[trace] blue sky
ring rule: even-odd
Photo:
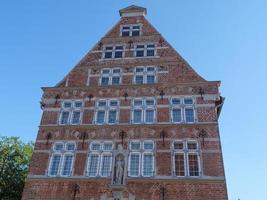
[[[148,8],[148,14],[147,18],[191,65],[199,73],[208,80],[222,80],[221,93],[227,98],[220,118],[220,127],[229,196],[229,200],[265,200],[267,195],[267,176],[265,172],[267,168],[267,150],[266,146],[267,136],[267,111],[265,103],[267,96],[267,61],[267,0],[204,0],[200,1],[190,0],[159,0],[155,1],[105,0],[38,0],[2,0],[0,4],[0,103],[1,107],[0,124],[0,134],[10,136],[20,136],[24,141],[35,140],[41,115],[39,104],[42,93],[40,86],[54,86],[119,19],[118,10],[132,4],[140,5]]]

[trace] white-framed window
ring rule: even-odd
[[[135,36],[140,36],[141,34],[141,25],[139,24],[135,24],[133,25],[125,25],[121,26],[121,30],[120,34],[122,37]]]
[[[173,167],[174,175],[178,177],[190,176],[191,177],[199,177],[201,173],[200,166],[200,152],[198,142],[193,140],[188,140],[184,141],[182,140],[178,140],[173,142],[172,146],[173,154]]]
[[[123,58],[124,56],[124,45],[106,45],[108,46],[104,46],[103,53],[103,54],[102,58],[105,59]]]
[[[95,124],[114,124],[118,123],[119,113],[119,100],[113,99],[105,100],[107,99],[101,99],[96,102],[95,120]]]
[[[147,67],[141,66],[139,66],[135,68],[134,73],[134,77],[133,82],[136,84],[152,84],[156,82],[157,82],[157,68],[154,66],[145,66]]]
[[[121,69],[119,68],[105,68],[101,70],[101,74],[99,82],[99,84],[103,86],[108,85],[119,85],[121,82]]]
[[[83,101],[79,100],[66,100],[68,101],[63,101],[61,105],[61,111],[60,115],[59,122],[60,125],[64,125],[69,124],[76,125],[81,123],[82,112],[83,108]]]
[[[108,141],[101,142],[97,141],[93,141],[89,146],[89,150],[87,166],[87,170],[86,175],[90,177],[98,177],[96,176],[105,177],[109,177],[111,174],[112,161],[112,157],[113,143]]]
[[[134,140],[129,142],[129,149],[130,151],[128,163],[128,176],[133,177],[139,177],[141,176],[146,177],[150,177],[154,176],[154,150],[155,152],[154,142],[149,140],[142,141],[138,140]]]
[[[136,44],[135,47],[135,53],[134,51],[135,57],[154,57],[156,54],[156,45],[151,43],[152,44]]]
[[[197,121],[195,109],[195,102],[194,98],[190,97],[174,97],[170,98],[170,111],[172,123],[194,123]]]
[[[75,142],[56,142],[53,146],[52,148],[52,152],[49,165],[48,174],[50,176],[71,176],[72,172],[73,164],[74,160],[74,156],[76,148],[76,146]]]
[[[155,123],[156,119],[156,102],[155,98],[150,98],[146,97],[148,98],[136,98],[132,99],[132,116],[131,120],[133,124],[142,124],[140,123],[150,124]]]

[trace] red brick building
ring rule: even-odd
[[[219,200],[227,200],[227,192],[219,133],[218,120],[223,101],[219,91],[220,81],[207,81],[198,74],[192,68],[145,18],[146,9],[138,6],[131,6],[120,10],[120,20],[65,77],[54,87],[44,87],[41,105],[43,114],[23,195],[23,200],[36,199],[43,199],[66,200],[70,199],[85,200]]]

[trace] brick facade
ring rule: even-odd
[[[150,23],[145,19],[146,9],[141,7],[131,6],[120,11],[121,19],[93,48],[73,69],[67,76],[54,87],[44,87],[42,101],[43,113],[28,176],[23,195],[23,200],[36,199],[43,199],[116,200],[158,200],[228,200],[218,126],[218,119],[223,100],[219,92],[220,81],[207,81],[195,72],[191,67],[170,45]],[[103,156],[97,165],[99,175],[91,176],[87,174],[93,169],[89,168],[90,156],[94,150],[91,146],[95,141],[103,146],[105,142],[111,142],[113,148],[109,152],[112,156],[110,164],[104,164]],[[152,83],[136,84],[137,75],[136,66],[153,66],[155,71]],[[102,123],[98,113],[100,101],[107,100],[107,104],[114,99],[120,104],[113,110],[117,117],[115,123],[109,123],[111,105],[104,107],[107,119],[106,123]],[[119,67],[120,71],[120,80],[118,85],[100,85],[104,68],[114,69]],[[123,57],[104,59],[104,49],[110,45],[123,45]],[[134,151],[131,146],[134,141],[144,146],[146,141],[153,146],[147,154],[145,149],[137,151],[140,167],[134,165],[134,160],[130,162],[131,156]],[[136,57],[136,48],[138,44],[153,44],[153,56]],[[121,36],[122,27],[129,25],[138,25],[140,29],[139,36]],[[134,100],[139,98],[145,102],[137,111],[142,110],[142,123],[135,123],[135,116]],[[65,150],[60,150],[61,159],[58,165],[53,156],[57,154],[55,144],[63,144]],[[116,163],[122,161],[122,182],[116,182],[118,177]],[[103,169],[106,165],[111,167],[107,177],[103,175]],[[146,109],[155,115],[150,123],[148,112],[141,109]],[[68,168],[66,159],[63,155],[70,155],[70,169]],[[67,150],[68,141],[75,146],[73,150]],[[146,99],[154,100],[154,105],[150,108]],[[135,166],[139,171],[139,175],[133,177]],[[72,108],[64,107],[64,102],[70,102]],[[176,155],[181,155],[182,162],[178,162]],[[75,110],[79,120],[74,123]],[[105,150],[100,150],[94,155],[101,155]],[[145,155],[151,155],[146,158],[154,161],[144,161]],[[64,122],[64,110],[67,117],[68,122]],[[176,149],[176,142],[184,147]],[[147,79],[151,78],[144,73],[142,78]],[[82,102],[81,107],[76,106],[75,102]],[[173,104],[175,97],[179,102]],[[189,143],[193,142],[192,150]],[[182,175],[177,176],[179,170]],[[188,97],[189,104],[185,103]],[[152,53],[144,50],[146,54]]]

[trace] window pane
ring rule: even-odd
[[[175,175],[178,176],[185,176],[185,171],[184,158],[184,154],[175,154]]]
[[[75,150],[75,144],[73,143],[67,143],[66,145],[66,149],[67,151],[71,151]]]
[[[154,122],[154,110],[146,110],[146,120],[145,118],[146,123],[150,123]]]
[[[188,155],[189,171],[189,176],[199,176],[199,169],[198,160],[198,156],[195,154],[190,154]]]
[[[112,52],[105,52],[105,58],[112,58]]]
[[[63,105],[64,108],[70,108],[71,106],[71,102],[64,102]]]
[[[139,73],[144,71],[144,68],[142,67],[138,67],[137,69],[136,67],[136,72]]]
[[[49,173],[51,175],[57,175],[58,173],[59,167],[61,156],[62,155],[53,155],[51,163],[51,165]]]
[[[92,151],[96,151],[100,150],[100,143],[91,143],[91,149]]]
[[[97,114],[97,123],[99,124],[103,124],[104,122],[105,115],[105,111],[98,111]]]
[[[112,149],[112,145],[113,147],[112,143],[104,143],[103,146],[103,150],[107,151],[111,151]]]
[[[133,29],[135,29],[139,30],[140,28],[140,26],[139,25],[135,25],[134,27],[133,25]]]
[[[153,146],[154,146],[153,142],[144,142],[144,150],[153,150]]]
[[[112,85],[119,85],[120,83],[120,77],[112,77]]]
[[[140,31],[138,30],[133,30],[132,32],[132,36],[139,36],[140,35]]]
[[[101,176],[108,177],[106,176],[110,176],[111,172],[111,166],[112,156],[110,155],[104,155],[102,156],[101,171]]]
[[[99,155],[95,154],[91,154],[89,157],[88,172],[88,176],[96,176],[97,174],[99,163]]]
[[[83,104],[83,103],[79,101],[80,102],[75,102],[74,105],[76,108],[81,108]]]
[[[172,98],[172,103],[173,105],[177,105],[181,104],[181,100],[178,98]]]
[[[134,110],[133,122],[136,123],[141,123],[142,117],[142,111],[140,110]]]
[[[137,50],[136,53],[136,57],[144,57],[144,50]]]
[[[185,108],[185,114],[186,122],[194,122],[194,112],[193,108]]]
[[[155,45],[153,44],[149,44],[148,46],[147,44],[147,48],[155,48]]]
[[[155,83],[155,76],[153,75],[147,75],[147,82],[148,84],[153,83]]]
[[[106,101],[99,101],[98,104],[99,107],[105,107],[106,105]]]
[[[73,158],[73,155],[65,155],[63,164],[63,168],[62,175],[67,176],[71,175],[71,170]]]
[[[111,124],[116,123],[116,119],[117,111],[115,110],[111,110],[113,111],[109,111],[108,122],[109,123],[113,123]]]
[[[123,52],[121,51],[116,51],[115,54],[115,58],[122,58]]]
[[[113,69],[113,74],[118,74],[122,71],[120,69]]]
[[[109,81],[109,77],[102,77],[101,80],[101,85],[108,85]]]
[[[79,124],[80,120],[80,113],[81,115],[80,111],[74,111],[73,114],[72,120],[72,124]]]
[[[110,101],[110,106],[114,106],[112,107],[118,106],[118,101],[114,100]]]
[[[143,157],[143,176],[153,176],[153,155],[151,154],[144,154]]]
[[[136,75],[135,78],[135,83],[138,84],[143,84],[143,75]]]
[[[172,116],[173,122],[181,122],[182,118],[181,117],[181,109],[180,108],[176,108],[172,110]]]
[[[121,29],[126,30],[130,30],[130,26],[123,26],[123,28]]]
[[[116,46],[115,49],[118,50],[123,50],[123,46]]]
[[[122,36],[125,37],[129,36],[130,35],[130,31],[122,31]]]
[[[134,106],[142,106],[142,100],[134,100]]]
[[[108,46],[104,49],[107,50],[112,50],[113,48],[113,46]]]
[[[155,67],[147,67],[147,72],[154,72],[155,71]]]
[[[63,111],[62,114],[61,118],[61,122],[59,123],[63,124],[67,124],[68,123],[69,115],[70,113],[67,111]]]
[[[191,98],[185,98],[184,101],[185,104],[193,104],[193,99]]]
[[[183,150],[184,148],[184,143],[181,141],[177,142],[179,141],[175,142],[174,143],[174,149],[177,150]]]
[[[197,150],[197,143],[195,142],[187,142],[187,148],[190,150]]]
[[[155,52],[154,54],[154,49],[148,49],[147,52],[147,56],[154,56]]]
[[[63,150],[64,146],[64,144],[62,143],[57,143],[54,145],[54,149],[55,151],[59,151]]]
[[[149,106],[153,106],[155,103],[154,99],[149,99],[147,100],[146,101],[146,105]]]
[[[144,49],[144,45],[137,45],[136,48],[139,49]]]
[[[138,154],[131,154],[130,157],[130,172],[129,172],[130,174],[128,175],[133,176],[137,176],[139,175],[139,171],[140,155]]]
[[[102,72],[102,74],[106,74],[105,75],[110,73],[110,70],[108,69],[103,69]]]
[[[141,146],[140,142],[132,142],[130,143],[131,147],[131,150],[140,150]]]

